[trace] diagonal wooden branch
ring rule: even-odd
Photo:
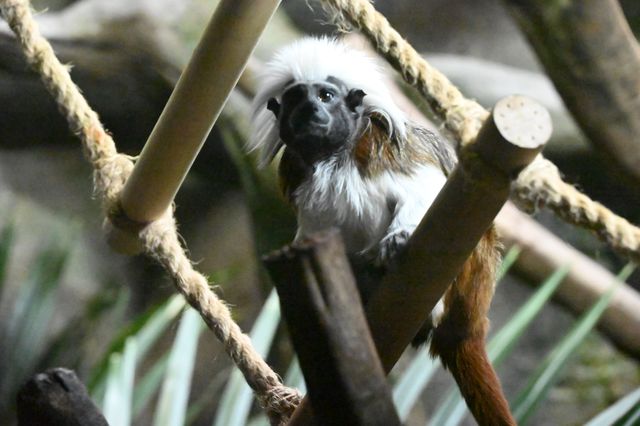
[[[479,134],[477,141],[461,151],[460,162],[413,235],[404,255],[400,260],[397,267],[384,277],[383,282],[368,304],[367,311],[371,329],[379,348],[384,348],[380,355],[384,366],[389,371],[408,343],[416,334],[482,236],[491,225],[493,220],[509,197],[511,179],[535,158],[552,133],[548,112],[534,102],[519,96],[511,96],[498,102]],[[388,326],[397,323],[408,324],[399,330]]]
[[[542,2],[534,0],[504,0],[507,6],[526,35],[567,106],[593,144],[621,167],[621,171],[636,185],[640,185],[640,99],[637,92],[640,85],[640,48],[627,22],[618,2],[614,0],[563,1],[558,0]]]
[[[367,305],[367,317],[384,369],[389,371],[421,327],[476,245],[508,198],[511,180],[536,157],[551,133],[551,125],[548,113],[534,101],[518,96],[512,96],[499,101],[480,132],[477,141],[464,148],[458,165],[412,236],[406,250],[395,268],[387,274]],[[290,425],[309,424],[312,414],[304,399],[290,420]]]
[[[334,230],[310,236],[264,258],[264,263],[277,288],[283,313],[302,367],[317,421],[321,424],[376,425],[401,425],[393,404],[391,395],[382,366],[378,358],[342,241],[338,232]]]

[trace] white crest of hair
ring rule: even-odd
[[[278,51],[272,60],[267,63],[258,78],[259,86],[253,105],[253,132],[248,146],[250,150],[261,149],[260,163],[263,167],[271,161],[281,146],[276,117],[266,109],[267,100],[273,97],[279,98],[285,86],[292,81],[306,83],[324,81],[330,76],[340,79],[350,89],[362,89],[366,94],[363,101],[365,115],[377,114],[385,120],[391,137],[404,139],[406,135],[406,125],[407,119],[403,111],[395,104],[387,87],[383,72],[375,59],[362,51],[352,47],[334,38],[322,37],[306,37],[287,46]]]

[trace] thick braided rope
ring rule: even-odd
[[[176,287],[192,307],[198,311],[208,326],[223,344],[226,351],[238,367],[275,424],[285,424],[302,397],[297,390],[283,386],[280,379],[255,350],[250,340],[233,320],[229,309],[211,289],[208,280],[194,269],[179,241],[172,211],[168,210],[161,218],[142,229],[139,236],[147,254],[156,259],[170,274]],[[71,79],[66,67],[59,62],[47,40],[42,37],[34,20],[27,0],[0,0],[0,11],[16,35],[28,62],[40,75],[47,89],[57,102],[70,127],[81,139],[85,153],[94,170],[94,186],[96,193],[102,200],[106,211],[115,215],[118,211],[117,202],[120,191],[133,168],[133,163],[128,157],[118,153],[112,138],[103,128],[96,113],[92,110]]]
[[[551,161],[538,159],[521,172],[513,187],[513,191],[521,206],[529,211],[533,211],[541,206],[545,206],[549,208],[566,221],[589,229],[596,233],[601,240],[613,247],[621,254],[640,264],[640,229],[630,223],[625,219],[616,215],[603,205],[594,201],[571,185],[563,181],[557,168]]]
[[[378,12],[368,0],[324,0],[322,4],[334,21],[345,28],[356,27],[370,40],[377,50],[403,77],[407,83],[417,88],[437,114],[443,119],[446,126],[463,146],[473,142],[489,112],[476,102],[468,99],[441,73],[430,65],[398,32],[394,30],[384,16]],[[513,199],[522,207],[529,210],[546,206],[567,222],[594,231],[599,238],[621,254],[636,262],[640,262],[640,229],[612,212],[601,204],[594,201],[571,185],[563,181],[557,167],[540,154],[533,163],[524,170],[514,184]]]

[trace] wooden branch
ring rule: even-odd
[[[79,380],[73,371],[62,368],[55,368],[34,376],[20,389],[17,399],[17,406],[18,426],[54,425],[59,426],[108,426],[107,422],[89,396],[85,387]]]
[[[640,185],[640,100],[638,89],[640,85],[640,48],[630,29],[617,0],[553,1],[542,2],[535,0],[506,0],[507,5],[526,35],[567,106],[594,145],[619,165],[623,172],[636,186]]]
[[[401,425],[393,404],[390,391],[368,327],[341,237],[336,230],[319,234],[265,257],[264,262],[277,288],[282,309],[308,386],[310,399],[319,424],[372,425]]]
[[[609,290],[616,280],[615,276],[589,258],[561,240],[536,222],[516,209],[514,205],[507,205],[497,217],[496,222],[500,235],[507,245],[516,244],[521,247],[522,251],[513,269],[517,274],[525,278],[528,283],[537,284],[541,282],[554,271],[563,266],[569,266],[568,274],[554,296],[554,300],[560,303],[574,313],[578,315],[590,308],[601,296]],[[640,327],[640,294],[628,285],[622,284],[616,290],[608,307],[597,325],[598,329],[622,351],[640,360],[640,341],[638,334]]]
[[[132,221],[142,224],[155,220],[167,210],[206,138],[220,113],[229,94],[237,82],[248,59],[266,25],[279,4],[281,0],[266,0],[258,2],[247,0],[222,0],[214,14],[147,142],[134,169],[121,194],[121,203],[124,214]],[[110,228],[109,240],[113,247],[123,252],[132,254],[140,250],[136,240],[125,232]]]
[[[499,101],[481,130],[476,143],[462,151],[459,163],[411,238],[405,254],[400,260],[397,268],[385,276],[380,287],[373,296],[367,307],[369,323],[384,366],[389,371],[415,335],[457,274],[463,264],[508,198],[511,179],[535,157],[551,134],[550,119],[544,108],[529,99],[518,96],[512,96]],[[505,156],[503,152],[509,152],[511,156]]]
[[[552,132],[549,114],[537,103],[519,96],[512,96],[499,101],[478,135],[477,141],[464,149],[459,163],[411,238],[406,250],[399,260],[397,267],[387,274],[367,305],[367,318],[383,367],[389,371],[423,324],[478,242],[508,198],[511,179],[537,155]],[[289,422],[291,426],[309,424],[311,414],[304,399]],[[508,149],[512,154],[506,158],[502,153]]]

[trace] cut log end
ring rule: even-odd
[[[513,177],[534,160],[551,137],[552,131],[552,124],[550,115],[544,107],[530,98],[520,95],[512,95],[498,101],[492,111],[491,118],[485,122],[477,137],[477,142],[472,149],[480,154],[483,159],[494,167]]]
[[[493,119],[498,130],[505,140],[516,146],[526,149],[537,149],[546,143],[550,138],[552,131],[552,125],[550,115],[544,107],[535,101],[527,97],[520,95],[513,95],[504,98],[497,102],[493,111]]]

